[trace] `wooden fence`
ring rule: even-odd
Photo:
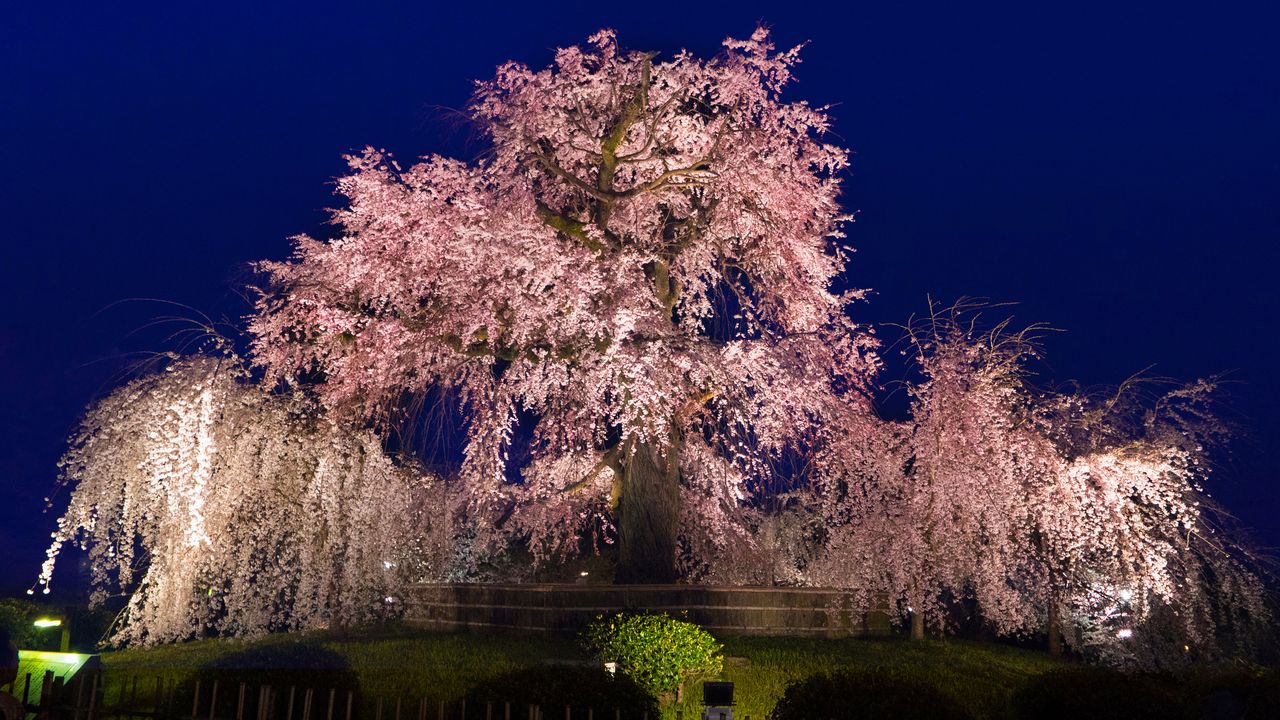
[[[837,637],[885,634],[889,632],[888,600],[884,598],[871,609],[860,607],[851,594],[833,589],[805,588],[724,587],[685,585],[489,584],[446,583],[430,584],[412,585],[407,594],[405,622],[418,627],[446,630],[476,629],[534,633],[563,633],[579,631],[598,615],[625,610],[660,611],[684,617],[714,634]]]
[[[243,682],[195,681],[180,683],[159,676],[147,681],[133,675],[111,683],[103,670],[79,672],[68,682],[48,671],[42,678],[32,678],[29,672],[9,686],[0,686],[0,699],[6,693],[15,698],[18,716],[7,717],[4,704],[0,702],[0,716],[5,720],[561,720],[650,720],[648,712],[624,707],[592,707],[578,704],[552,706],[496,701],[467,704],[465,699],[452,702],[432,701],[425,697],[362,698],[355,690],[291,686],[255,685]],[[683,720],[683,713],[677,711],[676,720]]]

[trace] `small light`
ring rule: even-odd
[[[1119,596],[1121,600],[1127,602],[1132,599],[1133,595],[1132,590],[1128,589],[1123,589],[1119,591]]]
[[[1132,629],[1126,628],[1120,629],[1117,633],[1117,637],[1121,639],[1127,639],[1131,637],[1133,633]]]
[[[62,620],[53,618],[40,618],[34,621],[34,626],[42,628],[57,627],[62,625]]]
[[[584,570],[578,574],[582,577],[586,577],[589,575],[589,571]]]
[[[1184,644],[1184,648],[1183,646],[1184,653],[1189,652],[1190,648],[1189,649],[1189,645]]]

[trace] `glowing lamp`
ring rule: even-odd
[[[43,628],[58,627],[62,625],[62,620],[53,618],[40,618],[34,621],[35,627]]]
[[[1132,629],[1126,628],[1120,629],[1117,633],[1117,637],[1121,639],[1126,639],[1131,638],[1133,633]]]

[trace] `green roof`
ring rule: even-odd
[[[70,681],[76,673],[87,665],[97,666],[98,656],[86,654],[22,650],[19,653],[19,664],[17,678],[14,683],[11,693],[21,700],[26,687],[26,676],[30,674],[30,682],[26,702],[33,704],[39,703],[46,672],[51,671],[54,678],[61,678],[64,684]]]

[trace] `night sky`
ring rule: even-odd
[[[855,314],[869,323],[901,322],[934,300],[973,296],[1021,303],[1011,310],[1020,322],[1045,322],[1066,331],[1046,338],[1049,364],[1056,378],[1113,384],[1140,370],[1183,379],[1224,372],[1233,380],[1231,417],[1245,430],[1210,487],[1267,546],[1280,545],[1280,450],[1276,272],[1280,261],[1280,17],[1264,3],[1056,3],[849,3],[844,10],[798,2],[493,3],[361,2],[344,8],[265,2],[66,3],[7,0],[0,9],[0,271],[0,594],[23,591],[34,579],[55,517],[42,513],[45,497],[55,492],[56,462],[84,404],[107,391],[140,351],[169,349],[163,331],[137,329],[174,309],[130,298],[170,300],[239,323],[249,260],[284,257],[290,234],[319,231],[344,152],[372,144],[405,159],[432,152],[471,158],[483,150],[456,116],[477,80],[509,58],[544,67],[555,47],[580,42],[601,26],[615,27],[623,44],[634,49],[714,54],[725,35],[748,36],[759,20],[771,25],[781,46],[811,41],[789,97],[833,104],[839,138],[856,152],[846,188],[847,207],[858,212],[851,283],[877,291]]]

